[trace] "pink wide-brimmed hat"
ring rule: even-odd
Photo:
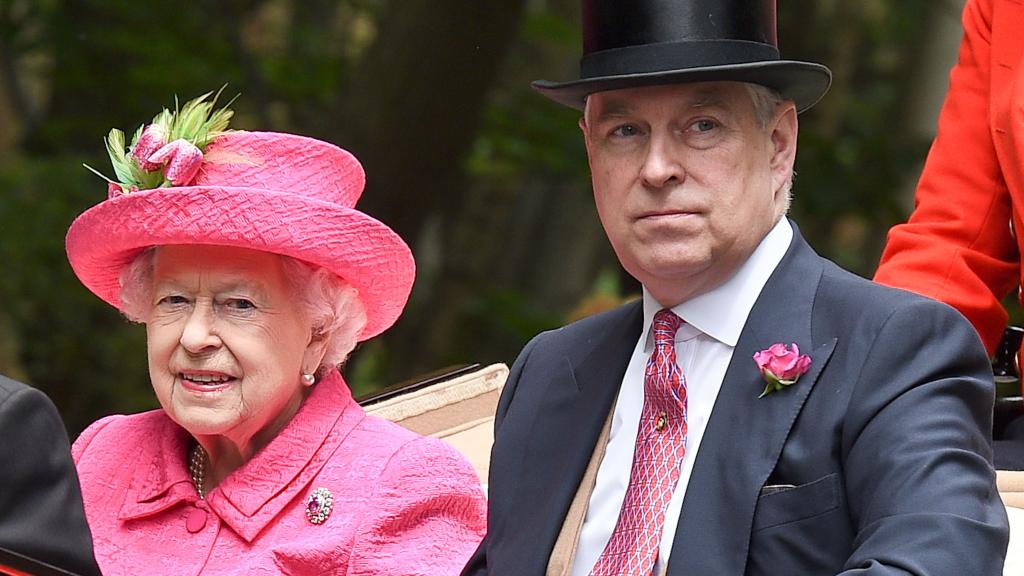
[[[206,143],[198,169],[186,184],[137,190],[111,182],[110,197],[82,214],[72,223],[66,238],[67,255],[75,274],[91,292],[121,310],[119,277],[123,269],[146,247],[166,245],[215,245],[246,248],[292,257],[328,269],[355,287],[366,310],[367,322],[358,339],[364,340],[383,332],[396,321],[408,300],[416,269],[410,249],[391,228],[354,208],[364,188],[365,174],[358,160],[348,152],[324,141],[284,133],[229,131],[218,134]]]

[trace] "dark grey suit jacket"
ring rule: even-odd
[[[54,404],[41,392],[0,375],[0,548],[5,549],[84,576],[99,575],[93,553],[91,536],[85,519],[78,478],[72,461],[67,433]]]
[[[1001,574],[1008,537],[1007,517],[995,488],[990,435],[994,391],[989,363],[975,331],[956,311],[942,304],[866,281],[817,256],[796,231],[789,250],[760,295],[741,334],[699,449],[668,563],[669,576],[862,575],[995,576]],[[561,526],[611,406],[642,327],[642,305],[634,303],[536,337],[526,346],[512,369],[498,406],[490,471],[488,533],[464,573],[519,576],[542,575]],[[796,343],[813,358],[811,369],[792,386],[759,399],[764,383],[751,356],[777,342]],[[771,484],[796,486],[774,494],[761,491]]]

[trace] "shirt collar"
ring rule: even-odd
[[[766,235],[751,255],[730,278],[718,286],[681,303],[671,309],[687,323],[680,330],[680,339],[690,339],[699,332],[730,346],[735,347],[749,314],[761,291],[788,249],[793,236],[793,231],[788,219],[784,217]],[[648,346],[652,346],[650,331],[654,316],[662,307],[644,286],[643,292],[644,328]]]

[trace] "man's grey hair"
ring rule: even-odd
[[[778,91],[759,84],[743,83],[750,95],[754,111],[755,120],[763,130],[767,128],[774,116],[776,108],[786,100]],[[789,212],[792,200],[793,180],[795,176],[795,171],[793,171],[783,190],[783,209],[780,214],[780,218]]]
[[[767,128],[774,115],[777,106],[787,100],[777,91],[761,84],[743,83],[750,95],[754,108],[755,118],[762,129]]]
[[[285,256],[279,256],[285,275],[288,279],[294,299],[302,306],[311,324],[314,338],[320,337],[327,340],[324,357],[316,371],[321,374],[343,363],[356,346],[359,335],[366,323],[366,314],[357,290],[337,275],[323,268]],[[129,265],[124,268],[120,276],[120,289],[121,311],[131,321],[143,323],[147,322],[153,306],[152,298],[154,263],[158,248],[152,247],[139,253]]]

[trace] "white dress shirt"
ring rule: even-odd
[[[655,573],[660,575],[666,569],[687,486],[706,426],[737,342],[751,309],[764,286],[789,247],[794,232],[787,219],[783,218],[765,237],[749,258],[730,279],[714,289],[675,306],[672,311],[685,321],[676,336],[677,360],[687,381],[687,414],[688,432],[680,476],[667,510]],[[572,576],[588,576],[607,543],[615,527],[629,481],[644,396],[643,388],[645,367],[653,350],[652,321],[661,307],[645,288],[643,292],[644,327],[627,367],[614,410],[606,453],[599,467],[594,488],[581,532],[572,572]]]

